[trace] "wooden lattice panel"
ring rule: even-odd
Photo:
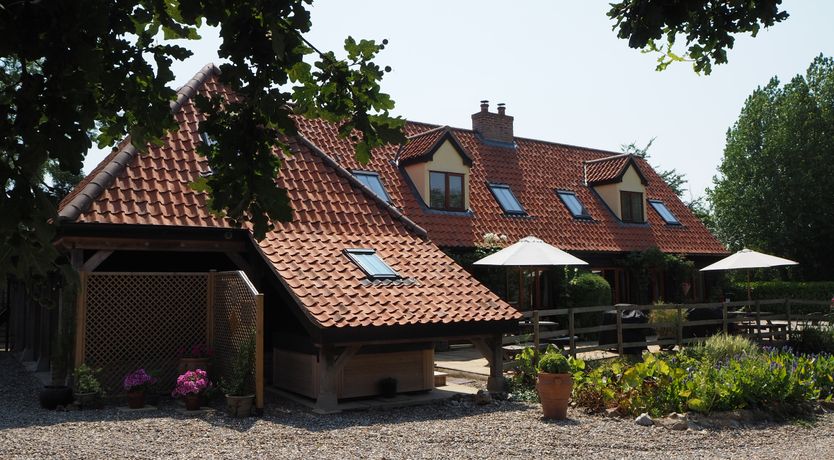
[[[222,272],[215,275],[214,288],[214,303],[213,312],[214,324],[213,343],[215,354],[214,364],[219,375],[227,375],[231,370],[238,350],[250,337],[256,330],[257,319],[256,314],[256,291],[244,276],[239,272]]]
[[[155,390],[161,393],[170,392],[175,382],[179,348],[207,341],[207,325],[208,273],[90,273],[87,279],[84,360],[90,366],[103,368],[101,378],[105,391],[110,395],[123,393],[122,382],[126,374],[139,367],[159,373],[160,381]]]

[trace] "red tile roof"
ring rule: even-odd
[[[629,166],[633,166],[640,177],[644,185],[648,184],[641,169],[634,160],[635,156],[628,154],[623,154],[607,158],[585,161],[585,172],[586,182],[590,185],[598,185],[619,182],[622,178]]]
[[[296,154],[285,159],[277,184],[287,189],[294,212],[293,223],[280,223],[258,244],[263,255],[314,324],[328,328],[508,321],[520,316],[515,310],[478,282],[420,233],[421,229],[383,202],[331,159],[302,142],[294,141],[290,145]],[[59,212],[65,222],[202,227],[230,227],[226,221],[211,214],[206,206],[206,194],[192,190],[188,185],[207,169],[207,161],[195,152],[199,141],[198,124],[201,118],[187,97],[175,110],[180,129],[166,137],[162,146],[150,148],[139,156],[128,143],[109,155],[61,205]],[[369,281],[365,275],[342,251],[347,248],[373,248],[403,279],[396,281]],[[212,69],[189,82],[191,88],[212,93],[224,92]]]
[[[396,156],[398,164],[405,165],[418,162],[430,161],[433,155],[440,146],[447,140],[451,141],[457,148],[462,157],[465,164],[471,165],[472,160],[460,146],[451,129],[447,126],[431,129],[416,135],[407,137],[406,141],[401,147]]]
[[[320,120],[298,119],[299,129],[303,135],[346,168],[377,171],[394,205],[408,217],[427,230],[430,238],[439,245],[450,247],[471,247],[483,241],[483,234],[490,233],[506,234],[512,242],[532,234],[561,249],[577,252],[597,252],[620,253],[657,247],[665,252],[695,255],[712,255],[727,254],[726,250],[681,201],[644,159],[604,151],[516,137],[516,149],[492,145],[480,141],[472,130],[452,128],[452,132],[472,161],[470,187],[470,213],[455,214],[427,209],[403,171],[392,162],[401,147],[393,146],[374,150],[370,163],[362,166],[355,160],[353,149],[349,142],[339,137],[334,126]],[[624,168],[629,161],[636,165],[646,181],[646,198],[662,201],[680,219],[681,226],[669,226],[651,208],[647,209],[648,224],[626,224],[617,218],[592,188],[585,184],[585,167],[596,160],[602,160],[601,165]],[[506,216],[488,188],[488,183],[508,184],[528,214],[528,216]],[[574,191],[589,212],[591,220],[574,219],[555,193],[557,189]],[[438,129],[438,125],[410,122],[406,126],[406,133],[414,139]],[[600,178],[610,176],[600,173]]]

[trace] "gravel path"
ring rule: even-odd
[[[235,420],[211,413],[192,419],[178,414],[170,404],[150,413],[124,413],[112,408],[93,411],[51,412],[37,407],[37,384],[8,353],[0,353],[0,458],[250,458],[254,457],[285,458],[551,458],[555,457],[607,459],[612,458],[746,458],[817,459],[834,458],[834,414],[821,415],[813,423],[763,424],[736,429],[673,432],[661,427],[642,428],[627,420],[590,416],[571,410],[568,422],[544,422],[537,406],[506,401],[478,407],[466,401],[384,411],[367,411],[321,416],[288,402],[272,401],[264,417]]]

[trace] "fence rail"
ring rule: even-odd
[[[572,356],[593,351],[615,351],[622,355],[625,350],[637,348],[644,349],[649,346],[681,346],[698,342],[717,332],[732,333],[754,339],[760,342],[788,340],[797,327],[817,323],[833,323],[834,311],[829,301],[798,300],[792,299],[770,299],[766,300],[722,302],[718,303],[642,305],[622,304],[615,305],[535,310],[522,313],[523,319],[519,326],[528,332],[505,336],[502,341],[505,353],[505,370],[514,366],[514,355],[528,346],[538,351],[549,344],[553,344],[564,349]],[[623,321],[623,312],[632,310],[650,311],[677,311],[674,322],[640,323],[628,323]],[[581,314],[609,312],[615,314],[614,323],[585,327],[576,327],[576,316]],[[581,339],[583,335],[607,333],[614,332],[615,339],[602,343]],[[623,336],[636,329],[645,332],[643,340],[626,342]],[[713,318],[688,320],[688,316],[703,309]],[[797,313],[798,307],[818,307],[818,311],[810,313]],[[675,330],[674,336],[655,334],[651,332]],[[735,310],[741,307],[747,308],[743,311]]]

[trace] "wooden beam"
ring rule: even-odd
[[[86,323],[86,302],[87,280],[87,273],[83,271],[79,273],[79,282],[77,298],[76,318],[75,355],[75,368],[84,363],[85,355]]]
[[[95,237],[65,236],[56,241],[55,245],[69,248],[84,249],[128,250],[147,251],[169,250],[173,251],[228,252],[242,252],[246,250],[246,243],[239,241],[188,240],[184,239],[175,240],[165,239],[145,239],[129,238]]]
[[[264,323],[264,295],[260,293],[255,296],[256,310],[256,351],[255,374],[256,409],[260,412],[264,407]]]
[[[319,350],[319,365],[318,378],[319,382],[317,396],[314,411],[318,413],[329,413],[338,412],[338,398],[336,385],[338,376],[350,359],[361,349],[361,345],[355,345],[345,348],[336,359],[334,351],[331,347],[324,347]]]
[[[227,251],[225,254],[237,267],[239,269],[245,272],[250,281],[254,284],[259,280],[258,274],[249,263],[245,260],[243,256],[238,252]],[[260,287],[256,285],[256,289]]]
[[[482,336],[478,338],[470,339],[471,342],[487,361],[490,366],[494,365],[493,364],[493,353],[490,346]]]
[[[80,271],[92,272],[114,252],[113,250],[99,250],[85,262],[83,264]]]

